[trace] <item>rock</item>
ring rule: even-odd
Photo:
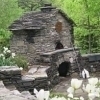
[[[33,95],[31,95],[29,91],[25,91],[21,92],[22,96],[26,97],[28,100],[35,100],[37,98]]]
[[[14,90],[10,92],[14,95],[20,96],[21,94],[18,90]]]
[[[3,88],[1,89],[0,90],[0,97],[3,96],[9,95],[10,94],[10,90],[6,89],[7,88]]]
[[[0,80],[0,88],[5,88],[5,87],[2,80],[1,82]]]
[[[28,74],[34,74],[37,70],[37,68],[31,68],[28,72]]]
[[[35,80],[35,77],[32,75],[23,75],[22,78],[22,80]]]
[[[1,100],[29,100],[27,98],[19,96],[13,95],[7,95],[3,97],[1,97]]]

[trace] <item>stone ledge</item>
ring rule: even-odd
[[[4,71],[8,72],[6,71],[21,71],[19,67],[15,66],[0,66],[0,72]]]
[[[20,70],[18,71],[19,70],[15,71],[17,70],[12,71],[12,70],[3,71],[3,72],[7,74],[5,76],[4,74],[4,77],[2,77],[3,80],[5,85],[11,85],[11,84],[15,85],[18,90],[21,91],[27,91],[25,90],[29,91],[33,91],[34,88],[37,88],[39,91],[39,89],[43,89],[47,90],[52,88],[53,87],[57,84],[59,83],[59,76],[57,74],[57,70],[56,66],[51,66],[53,67],[49,66],[36,65],[31,68],[30,69],[26,75],[21,75],[21,73],[20,74],[19,72],[21,72],[22,71]],[[17,71],[19,73],[17,75]],[[14,75],[12,74],[15,73]],[[8,74],[6,73],[8,73],[10,74]]]
[[[57,50],[50,52],[44,53],[40,53],[41,56],[49,56],[59,53],[63,53],[71,51],[73,51],[73,49],[75,50],[79,50],[79,48],[75,47],[75,48],[66,48]]]

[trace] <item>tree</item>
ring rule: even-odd
[[[56,5],[58,6],[67,14],[74,20],[77,26],[77,27],[74,28],[75,40],[76,45],[77,45],[82,48],[81,49],[83,52],[85,49],[85,53],[88,52],[88,53],[95,52],[100,52],[100,34],[99,36],[100,31],[99,26],[100,28],[100,10],[99,12],[100,7],[99,4],[100,6],[100,1],[98,0],[93,1],[95,0],[57,0],[56,3],[57,1]]]
[[[19,17],[22,13],[23,12],[21,8],[18,7],[18,3],[17,0],[0,0],[0,28],[7,28],[13,21],[14,20]]]
[[[16,19],[23,13],[23,10],[22,9],[18,7],[18,3],[17,0],[0,0],[0,45],[5,45],[6,42],[7,44],[6,40],[8,40],[11,34],[8,30],[8,26]]]

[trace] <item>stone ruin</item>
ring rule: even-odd
[[[11,51],[21,55],[28,59],[28,61],[32,64],[34,64],[41,63],[41,59],[40,54],[42,53],[46,53],[54,51],[59,48],[59,44],[61,44],[63,48],[72,48],[72,46],[74,43],[74,28],[75,24],[73,20],[66,15],[63,11],[54,7],[53,8],[51,4],[45,4],[45,6],[40,9],[42,10],[35,12],[30,12],[26,13],[20,18],[16,20],[9,26],[9,30],[13,33],[10,43],[10,49]]]
[[[66,71],[65,74],[69,74],[73,72],[78,72],[79,74],[80,69],[86,67],[87,65],[91,66],[92,62],[90,63],[89,58],[85,56],[78,56],[79,52],[79,49],[73,46],[74,42],[73,43],[74,38],[73,31],[73,27],[75,24],[72,19],[69,18],[65,13],[58,9],[56,9],[50,5],[45,4],[45,7],[41,8],[41,11],[37,12],[31,12],[24,15],[19,19],[15,21],[14,22],[9,28],[13,33],[13,35],[10,42],[10,47],[11,51],[17,53],[15,54],[20,54],[26,57],[32,65],[27,74],[22,75],[20,69],[16,66],[5,67],[5,66],[0,67],[0,80],[3,80],[4,85],[6,86],[10,86],[14,85],[18,91],[30,91],[32,94],[34,88],[38,89],[38,90],[42,88],[46,90],[50,90],[51,89],[60,82],[60,78],[59,76],[61,71],[57,71],[61,66]],[[74,58],[73,59],[73,63],[71,64],[69,60],[70,57]],[[100,63],[94,62],[93,61],[94,66]],[[64,67],[62,66],[64,62],[67,62]],[[61,44],[62,46],[58,45]],[[23,99],[26,100],[28,99]]]
[[[65,75],[70,74],[70,70],[73,70],[73,73],[76,69],[79,73],[79,69],[77,66],[78,61],[77,61],[79,50],[79,49],[73,46],[74,44],[74,36],[73,31],[75,24],[72,19],[67,16],[64,12],[59,9],[57,9],[50,4],[45,4],[45,6],[41,8],[41,11],[37,12],[33,12],[25,13],[22,17],[17,20],[14,21],[9,28],[13,33],[10,43],[10,49],[11,51],[26,57],[30,63],[32,65],[27,74],[23,75],[21,75],[21,70],[17,67],[8,67],[6,68],[0,67],[0,79],[3,80],[3,81],[5,85],[14,84],[19,91],[30,91],[32,94],[33,89],[37,87],[38,90],[42,88],[46,90],[51,89],[57,84],[60,82],[59,76],[62,72]],[[73,64],[70,64],[69,58],[72,57],[74,61],[73,60]],[[63,66],[62,70],[59,70],[61,66],[62,68]]]
[[[37,65],[39,66],[36,65],[35,67],[30,70],[29,71],[26,75],[21,75],[21,70],[17,67],[13,66],[12,68],[11,66],[9,67],[3,68],[5,67],[0,67],[0,79],[4,81],[2,82],[4,82],[5,86],[10,86],[14,85],[17,89],[17,90],[22,91],[30,91],[32,93],[34,89],[35,88],[39,90],[39,89],[44,88],[42,89],[48,90],[52,87],[58,83],[59,83],[59,78],[56,77],[59,77],[55,74],[57,74],[57,68],[55,67],[51,68],[50,66],[43,66],[39,65],[41,66]],[[52,71],[53,73],[50,72]]]
[[[34,89],[35,88],[39,90],[42,89],[49,90],[51,89],[60,82],[60,79],[59,74],[61,73],[58,73],[58,69],[60,64],[61,63],[65,61],[64,59],[65,57],[61,55],[63,53],[69,52],[69,55],[72,51],[72,48],[68,48],[70,49],[63,49],[57,50],[53,52],[46,53],[42,53],[40,56],[44,59],[46,59],[44,60],[49,62],[45,64],[43,63],[39,65],[33,65],[26,74],[22,75],[21,72],[20,68],[19,68],[16,66],[4,66],[0,67],[0,79],[4,81],[5,86],[10,86],[14,85],[15,86],[17,90],[22,91],[30,91],[32,94]],[[69,69],[65,69],[66,71],[67,72],[64,74],[68,75],[66,74],[70,71]],[[77,66],[76,62],[74,61],[75,62],[74,65],[76,64],[76,66]],[[69,66],[65,65],[66,68]],[[74,48],[77,50],[78,50],[78,48]],[[71,67],[70,65],[69,67]],[[59,53],[60,51],[60,54]]]
[[[29,70],[27,74],[23,75],[21,75],[21,69],[16,66],[4,66],[0,67],[0,79],[3,81],[0,81],[0,99],[5,100],[35,100],[35,97],[32,95],[30,95],[34,93],[33,92],[34,88],[41,89],[49,90],[51,89],[60,82],[59,74],[57,68],[57,64],[59,61],[58,62],[56,61],[61,59],[54,58],[58,55],[59,57],[59,53],[58,53],[59,51],[61,55],[62,51],[63,53],[69,52],[73,49],[63,49],[63,51],[61,50],[58,50],[54,52],[44,53],[40,55],[47,59],[49,55],[51,57],[49,57],[51,61],[50,66],[35,65]],[[86,66],[87,67],[91,70],[88,71],[100,71],[99,64],[100,66],[100,54],[90,54],[92,55],[86,54],[88,55],[82,55],[81,60],[82,58],[82,62],[85,62]],[[13,86],[14,84],[14,90],[10,90],[5,87]],[[75,67],[75,61],[74,63],[74,69]],[[89,66],[93,65],[92,66],[92,67]],[[77,64],[76,65],[77,67]]]

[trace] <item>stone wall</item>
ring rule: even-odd
[[[21,54],[26,57],[29,61],[29,62],[33,63],[40,59],[39,53],[42,52],[47,52],[54,51],[55,49],[55,45],[56,47],[55,42],[58,40],[60,40],[64,46],[65,47],[72,47],[71,40],[72,42],[72,36],[70,35],[73,35],[71,31],[72,31],[72,26],[60,15],[62,14],[57,13],[55,14],[53,14],[51,18],[50,16],[45,24],[45,27],[41,30],[35,31],[31,30],[31,33],[34,34],[35,34],[32,38],[34,41],[34,43],[30,43],[26,40],[27,36],[28,33],[29,35],[29,32],[25,30],[21,30],[13,31],[13,35],[10,43],[10,47],[11,51],[17,53],[17,54]],[[59,33],[58,34],[55,30],[55,25],[60,19],[62,23],[62,31]]]
[[[35,65],[26,73],[28,74],[22,75],[21,72],[20,68],[16,67],[17,66],[11,67],[13,66],[0,67],[0,80],[2,80],[7,87],[10,86],[14,85],[19,91],[31,91],[29,92],[33,93],[34,88],[39,89],[37,90],[43,89],[47,90],[51,89],[60,82],[58,74],[57,67],[55,66],[45,66],[39,65]]]
[[[70,62],[70,57],[73,58],[73,64],[72,62],[70,68],[69,72],[78,72],[79,74],[79,66],[81,69],[81,62],[79,58],[79,51],[77,48],[74,52],[73,49],[70,51],[66,51],[69,49],[71,49],[69,48],[67,49],[63,49],[65,50],[67,50],[63,52],[57,53],[51,52],[42,54],[41,56],[41,60],[43,64],[47,64],[51,66],[56,66],[56,67],[58,71],[59,66],[62,62],[66,62],[66,61]]]
[[[92,54],[92,56],[87,54],[86,55],[82,55],[83,67],[87,69],[91,72],[99,72],[100,70],[100,58],[98,61],[97,59],[96,61],[95,56],[98,54]],[[100,55],[99,53],[98,57],[99,55],[99,59],[100,57]]]
[[[3,81],[5,85],[9,85],[10,83],[10,85],[14,84],[19,91],[28,91],[32,92],[34,88],[37,88],[38,90],[43,88],[43,89],[47,90],[51,89],[60,82],[60,76],[59,78],[58,68],[61,63],[65,61],[69,61],[69,57],[73,57],[75,63],[75,59],[77,56],[78,51],[73,52],[73,49],[72,51],[60,53],[59,55],[59,53],[49,56],[43,57],[45,56],[40,56],[40,57],[42,61],[40,64],[38,61],[38,65],[33,65],[31,69],[29,70],[27,74],[23,75],[21,75],[21,70],[17,67],[18,68],[14,67],[11,67],[11,66],[7,68],[3,67],[0,67],[1,68],[0,71],[0,79],[3,80]],[[75,67],[75,64],[72,65]],[[44,61],[48,60],[47,61],[47,62]],[[73,54],[75,53],[76,55]]]

